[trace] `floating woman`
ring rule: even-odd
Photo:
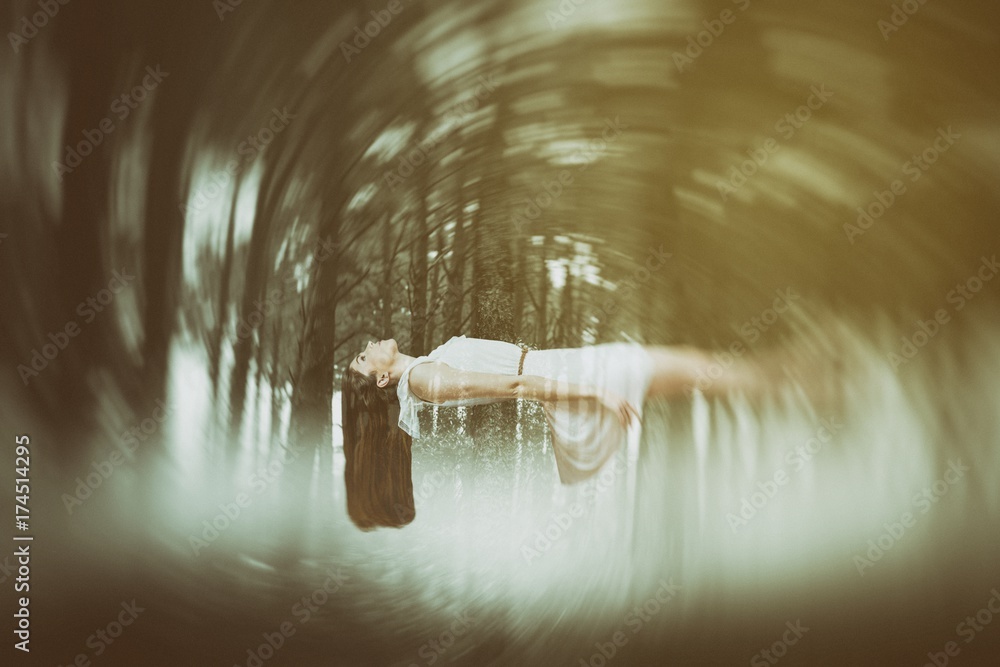
[[[628,427],[640,425],[644,400],[653,397],[672,398],[696,387],[708,396],[757,386],[761,380],[748,361],[736,357],[725,368],[704,351],[694,348],[615,342],[575,348],[532,350],[498,340],[470,338],[456,335],[425,356],[415,357],[401,353],[394,339],[370,342],[351,362],[342,379],[342,413],[347,509],[352,521],[364,531],[381,526],[400,527],[411,522],[415,515],[411,474],[411,441],[420,435],[419,412],[427,406],[465,406],[517,399],[541,401],[551,434],[560,481],[565,484],[581,482],[596,474],[627,440]],[[398,420],[394,412],[398,400]]]

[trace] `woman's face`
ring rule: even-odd
[[[395,339],[389,339],[380,341],[369,341],[350,364],[352,369],[362,374],[376,377],[378,386],[383,387],[387,386],[392,379],[390,375],[392,367],[398,353],[398,348]]]

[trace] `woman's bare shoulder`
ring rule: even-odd
[[[430,389],[435,378],[440,378],[443,373],[453,370],[450,366],[442,362],[429,360],[417,364],[410,369],[408,382],[411,392],[422,401],[429,403],[435,402],[423,397],[431,394]]]

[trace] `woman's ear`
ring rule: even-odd
[[[389,382],[389,376],[388,372],[384,372],[379,378],[377,382],[377,386],[381,388],[385,388]]]

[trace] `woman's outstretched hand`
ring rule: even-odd
[[[598,393],[598,399],[601,404],[617,415],[622,426],[627,428],[631,420],[635,419],[636,424],[640,422],[641,418],[638,411],[628,400],[613,392],[605,390]]]

